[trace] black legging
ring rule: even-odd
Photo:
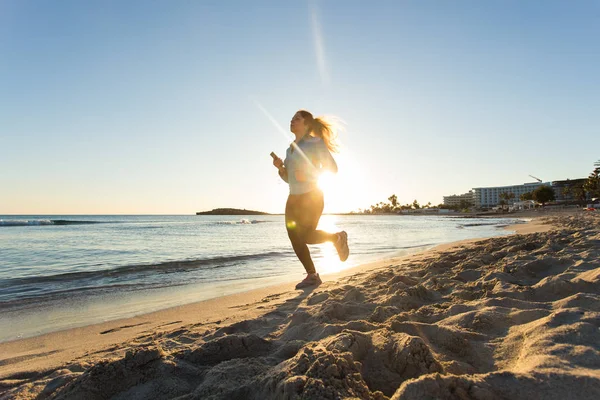
[[[316,273],[315,267],[310,254],[307,244],[318,244],[333,240],[335,235],[316,229],[324,207],[324,197],[321,189],[316,189],[308,193],[297,195],[289,195],[288,199],[286,203],[285,216],[286,228],[293,248],[297,256],[303,265],[307,273]]]

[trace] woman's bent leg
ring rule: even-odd
[[[338,235],[316,229],[324,208],[324,204],[323,193],[319,190],[300,195],[290,195],[286,204],[286,228],[293,248],[296,254],[308,273],[316,273],[315,267],[308,248],[307,244],[320,244],[326,242],[331,242],[335,243],[338,239]]]
[[[312,274],[316,273],[314,263],[311,257],[309,248],[302,238],[295,232],[290,232],[288,229],[288,235],[292,244],[295,253],[307,272],[307,274]]]
[[[305,242],[308,244],[319,244],[331,241],[334,242],[337,240],[337,235],[320,230],[316,230],[317,227],[324,208],[324,197],[321,190],[315,190],[315,191],[308,193],[305,202],[302,224],[306,227]]]
[[[319,244],[327,242],[335,242],[338,236],[334,233],[330,233],[320,230],[314,230],[306,235],[306,244]]]

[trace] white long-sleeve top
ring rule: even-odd
[[[307,134],[302,137],[298,143],[292,143],[286,152],[286,156],[284,161],[284,165],[287,171],[287,179],[290,189],[290,194],[300,194],[307,193],[317,188],[318,179],[321,173],[325,170],[337,173],[337,164],[324,142],[321,138],[315,137]],[[305,179],[300,182],[297,178],[297,172],[301,171]]]

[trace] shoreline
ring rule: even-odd
[[[285,262],[284,268],[264,276],[257,274],[249,279],[232,274],[221,275],[213,281],[209,279],[190,282],[175,278],[171,280],[177,284],[152,287],[148,290],[110,290],[110,284],[105,292],[100,281],[96,287],[88,283],[91,290],[87,291],[85,285],[69,287],[67,282],[57,290],[51,280],[47,296],[42,295],[46,284],[39,283],[41,296],[3,302],[0,330],[0,343],[29,338],[49,333],[138,316],[181,305],[194,303],[210,299],[298,280],[302,278],[302,271],[298,270],[294,260],[287,255],[285,260],[271,259],[271,263]],[[473,237],[488,237],[507,234],[500,228],[510,223],[524,222],[524,219],[510,218],[499,218],[482,220],[476,226],[483,225],[479,228],[468,228],[463,231],[454,230],[455,234],[434,235],[435,239],[428,240],[426,231],[419,240],[412,240],[410,234],[399,241],[413,242],[407,247],[398,247],[392,252],[393,245],[385,252],[379,251],[367,244],[355,249],[355,256],[344,265],[335,258],[332,263],[325,263],[320,270],[321,274],[326,274],[394,257],[400,257],[428,249],[441,242]],[[455,224],[461,229],[462,220],[455,218],[437,218],[436,220],[448,219],[443,223],[453,229]],[[168,268],[177,270],[178,265],[174,263]],[[119,259],[112,259],[113,265],[119,265]],[[111,275],[109,268],[104,275]],[[413,219],[426,220],[417,216]],[[485,225],[495,225],[488,229]],[[104,222],[113,218],[104,218]],[[61,292],[70,294],[61,296]]]
[[[417,212],[409,213],[372,213],[344,212],[326,212],[321,215],[359,216],[432,216],[462,218],[484,218],[488,217],[497,218],[520,218],[543,217],[555,214],[568,214],[582,211],[581,209],[570,208],[566,209],[529,210],[503,213],[482,212],[464,213],[461,212],[449,213]],[[183,217],[188,216],[192,217],[199,216],[247,216],[251,217],[256,216],[283,216],[286,214],[280,212],[274,213],[258,211],[253,211],[258,214],[239,214],[235,213],[229,214],[151,214],[0,214],[0,217],[75,217],[84,217],[88,216],[95,217],[118,216],[118,217],[135,216],[143,217],[162,216],[174,216]]]
[[[297,297],[305,298],[313,291],[308,289],[298,296],[299,291],[294,289],[296,281],[291,281],[273,285],[163,309],[130,317],[45,333],[36,336],[12,340],[0,343],[0,354],[4,355],[0,361],[0,380],[10,375],[28,370],[32,367],[45,369],[60,365],[83,356],[132,339],[141,334],[150,330],[157,332],[165,330],[200,324],[208,330],[250,318],[255,318],[277,303]],[[349,268],[339,272],[322,275],[323,283],[319,289],[335,284],[339,279],[374,272],[395,263],[404,263],[417,260],[465,245],[478,242],[489,238],[473,238],[441,244],[408,255],[383,259]],[[514,231],[512,235],[547,231],[553,227],[540,223],[539,219],[533,219],[525,223],[505,226],[504,230]],[[90,337],[96,338],[90,343]]]

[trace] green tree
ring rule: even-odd
[[[520,200],[523,201],[529,200],[533,200],[533,192],[525,192],[527,193],[523,193],[520,197]]]
[[[586,194],[586,190],[585,190],[583,185],[581,184],[577,184],[572,187],[572,191],[573,197],[579,204],[584,204],[587,197]]]
[[[600,197],[600,161],[595,163],[596,167],[591,173],[588,178],[584,184],[584,188],[587,193],[589,193],[592,198]]]
[[[421,207],[416,199],[415,199],[412,204],[412,207],[415,209],[420,209]]]
[[[538,202],[542,204],[543,208],[547,202],[555,200],[555,195],[554,191],[551,187],[546,185],[542,185],[534,190],[533,193],[533,199]]]
[[[460,200],[458,208],[462,211],[465,212],[469,212],[470,209],[472,205],[469,201],[465,200]]]

